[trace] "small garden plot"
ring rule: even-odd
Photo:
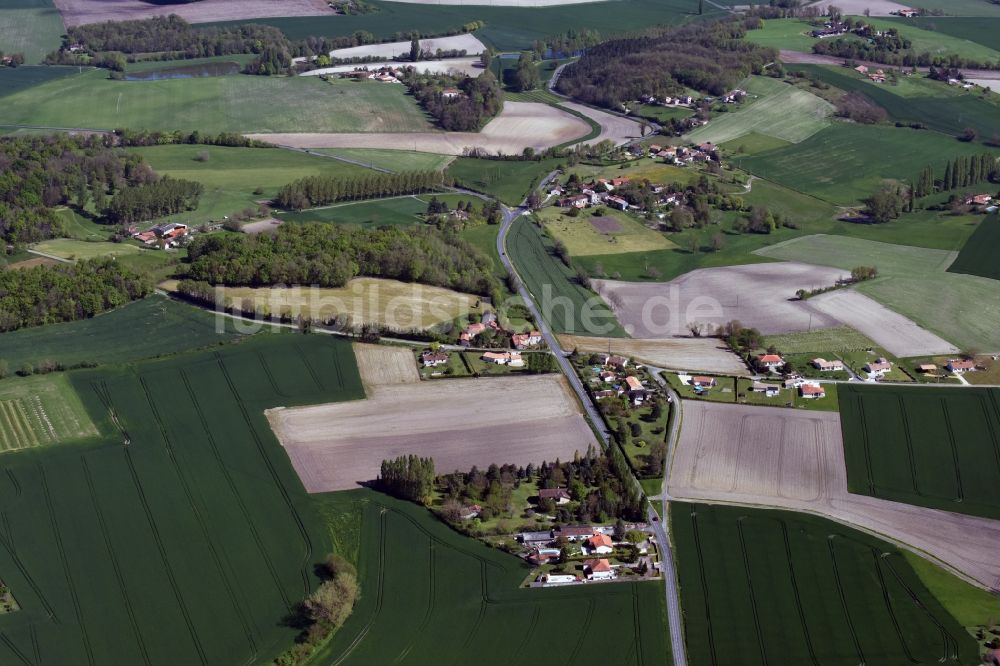
[[[0,451],[11,451],[96,436],[98,432],[77,395],[63,375],[48,375],[21,379],[10,379],[0,383]]]
[[[618,211],[605,210],[599,215],[591,214],[595,209],[583,210],[578,217],[569,216],[561,209],[550,207],[539,212],[538,216],[555,239],[564,243],[571,256],[585,256],[663,250],[675,247],[664,235],[648,228],[636,220]]]

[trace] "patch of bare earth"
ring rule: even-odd
[[[592,280],[594,288],[611,306],[627,333],[637,338],[667,338],[688,333],[688,323],[697,322],[715,326],[736,319],[767,334],[790,332],[835,326],[840,323],[834,318],[813,308],[810,300],[801,301],[796,298],[796,290],[831,286],[849,274],[839,269],[792,262],[778,262],[695,270],[666,283],[640,283],[605,280]]]
[[[143,0],[53,0],[67,27],[98,22],[131,20],[175,14],[191,23],[199,23],[260,18],[333,15],[333,11],[324,0],[216,0],[205,0],[182,4],[152,4]]]
[[[408,150],[449,155],[461,155],[474,147],[490,153],[519,154],[527,147],[540,150],[567,142],[587,134],[590,128],[583,120],[545,104],[520,102],[506,102],[503,111],[479,132],[357,133],[321,133],[249,134],[248,137],[278,145],[296,148],[374,148]]]
[[[636,121],[581,104],[564,100],[560,100],[559,104],[584,115],[600,125],[602,133],[595,139],[590,140],[586,143],[597,143],[601,141],[608,140],[617,146],[642,137],[641,125]]]
[[[293,408],[268,409],[266,416],[308,492],[323,492],[348,489],[377,477],[383,459],[412,454],[433,458],[437,471],[467,470],[474,465],[484,468],[494,463],[525,464],[571,458],[576,451],[583,452],[596,441],[563,377],[559,375],[442,380],[372,387],[366,400]]]
[[[266,219],[245,224],[239,229],[244,233],[252,235],[262,233],[276,233],[278,228],[283,222],[275,217]]]
[[[682,429],[669,474],[668,493],[676,499],[772,507],[814,513],[895,541],[927,555],[984,586],[994,586],[1000,578],[1000,558],[996,558],[996,547],[1000,540],[1000,522],[849,493],[839,415],[835,413],[690,401],[684,401]]]
[[[622,230],[622,225],[614,218],[606,216],[600,216],[598,217],[591,217],[587,219],[593,227],[600,233],[605,235],[615,233]]]
[[[353,343],[353,349],[362,381],[366,389],[393,384],[411,384],[418,383],[420,379],[416,366],[416,359],[411,349],[403,347],[371,344]]]
[[[560,334],[558,338],[562,348],[588,353],[601,353],[610,352],[627,356],[656,367],[678,370],[685,370],[727,375],[747,375],[748,371],[744,363],[717,338],[668,338],[664,339],[604,338]]]
[[[411,47],[411,40],[406,41],[379,43],[333,50],[328,54],[332,57],[341,59],[371,57],[382,57],[390,60],[409,55]],[[423,39],[419,41],[421,49],[433,53],[437,51],[465,50],[468,56],[480,55],[485,49],[483,43],[474,35],[469,33],[458,35]]]
[[[875,17],[895,15],[892,13],[909,7],[906,5],[897,3],[890,0],[821,0],[806,6],[817,8],[824,12],[831,5],[838,7],[845,16],[850,15],[861,16],[866,14]]]

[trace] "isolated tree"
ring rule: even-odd
[[[966,127],[958,137],[961,141],[968,142],[972,142],[977,138],[978,134],[974,128],[970,127]]]
[[[419,39],[415,34],[411,40],[409,59],[414,62],[419,61],[421,53],[421,48]]]
[[[516,91],[523,92],[533,90],[539,86],[540,78],[535,63],[533,53],[526,51],[520,55],[514,75],[513,84]]]

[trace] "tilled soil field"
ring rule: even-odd
[[[367,400],[285,409],[268,409],[267,416],[281,444],[285,447],[302,482],[310,493],[350,489],[377,477],[382,460],[410,454],[433,457],[439,473],[505,463],[523,464],[571,458],[576,451],[584,452],[595,439],[563,377],[556,375],[445,380],[371,387]]]
[[[683,405],[683,425],[670,472],[668,489],[671,496],[678,499],[747,504],[812,512],[902,543],[925,553],[985,587],[1000,588],[1000,558],[996,558],[996,546],[1000,541],[1000,522],[849,493],[839,415],[835,413],[805,412],[790,409],[685,401]]]
[[[366,389],[381,386],[397,384],[411,384],[418,383],[420,379],[416,366],[416,360],[411,348],[372,344],[354,343],[353,348],[361,378]]]
[[[596,353],[607,352],[610,344],[611,352],[624,355],[654,366],[676,370],[686,370],[728,375],[749,375],[744,363],[719,340],[714,338],[669,338],[663,339],[603,338],[560,334],[558,338],[562,347],[568,350],[577,349],[581,352]]]

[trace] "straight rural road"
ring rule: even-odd
[[[515,277],[518,293],[533,316],[543,337],[557,360],[563,373],[573,388],[605,446],[611,445],[610,433],[559,342],[541,313],[532,295],[517,272],[507,253],[506,238],[512,226],[528,209],[523,206],[513,209],[504,206],[502,223],[497,238],[497,250],[503,264],[509,273]],[[658,519],[652,507],[647,507],[647,516],[656,533],[658,542],[661,546],[661,555],[673,662],[675,666],[687,666],[677,580],[672,549],[668,531],[664,524],[668,518],[666,497],[662,501],[662,520]],[[674,412],[668,446],[668,457],[679,432],[680,414],[680,401],[668,386],[667,389]],[[543,187],[555,175],[551,172],[538,186]]]

